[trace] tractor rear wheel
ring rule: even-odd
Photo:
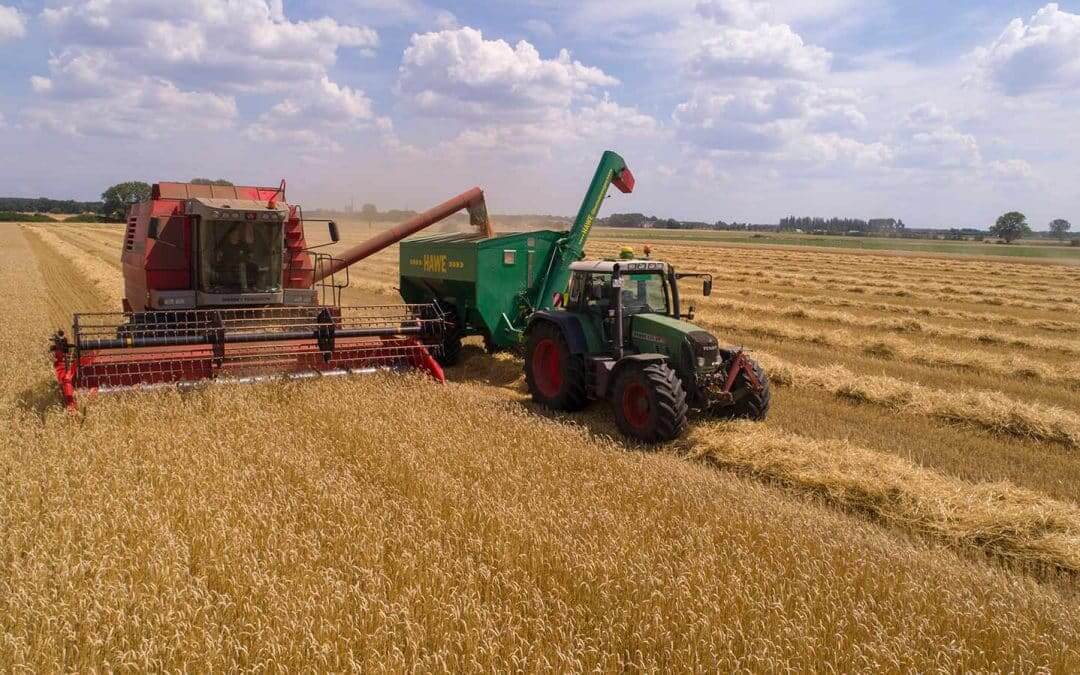
[[[759,386],[757,390],[753,388],[745,372],[740,372],[736,377],[732,389],[737,399],[734,404],[716,409],[716,416],[732,419],[747,419],[757,421],[765,419],[769,410],[771,402],[771,392],[768,377],[763,368],[756,360],[743,356],[753,372]]]
[[[614,387],[612,400],[616,424],[622,433],[647,443],[658,443],[673,440],[683,433],[686,427],[688,410],[687,397],[679,377],[669,365],[662,361],[641,366],[632,365],[624,368],[619,375]]]
[[[525,373],[528,387],[534,401],[555,410],[574,411],[583,409],[587,403],[585,366],[583,356],[572,354],[562,331],[555,325],[548,322],[540,322],[529,331],[526,350]]]

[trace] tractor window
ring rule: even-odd
[[[668,290],[664,275],[659,273],[649,273],[647,274],[630,274],[623,277],[622,296],[623,312],[628,315],[643,313],[669,314]]]
[[[611,306],[610,288],[612,275],[608,273],[590,273],[585,279],[583,291],[583,297],[586,309],[599,316],[607,316],[607,311]]]
[[[252,292],[272,292],[280,290],[283,240],[281,222],[253,222],[230,220],[204,220],[199,226],[199,271],[200,287],[204,292],[225,293]]]
[[[586,284],[586,275],[581,273],[574,273],[571,278],[567,295],[567,299],[564,303],[564,306],[569,309],[578,309],[581,304],[583,296],[584,288]]]

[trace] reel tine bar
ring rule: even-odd
[[[224,378],[245,380],[324,373],[336,374],[384,368],[414,367],[424,369],[442,382],[443,374],[431,355],[442,349],[444,326],[443,314],[434,305],[379,305],[359,307],[313,306],[80,314],[75,316],[72,338],[54,339],[53,353],[73,389],[109,390],[159,384],[181,384]]]

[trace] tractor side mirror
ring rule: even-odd
[[[711,295],[713,282],[711,277],[707,277],[703,283],[703,296],[707,297]]]
[[[329,234],[331,239],[334,244],[340,241],[340,237],[338,227],[336,222],[332,220],[328,221]]]
[[[151,218],[148,223],[147,238],[152,239],[157,239],[159,232],[159,218]]]

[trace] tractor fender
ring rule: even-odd
[[[665,362],[669,360],[667,356],[655,353],[646,353],[642,354],[634,354],[625,356],[614,364],[610,371],[601,368],[596,381],[596,390],[598,399],[607,397],[621,373],[625,368],[633,366],[643,366],[650,363],[659,362]]]
[[[538,323],[544,321],[554,324],[560,329],[572,355],[583,355],[588,353],[588,347],[584,330],[578,317],[568,312],[540,310],[533,313],[529,319],[526,329],[526,334]]]

